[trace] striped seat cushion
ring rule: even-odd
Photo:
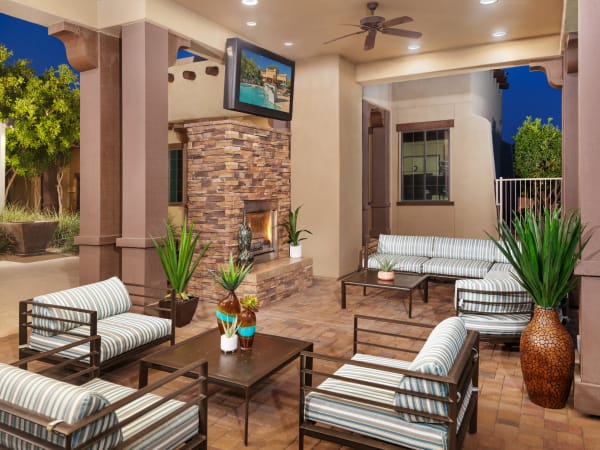
[[[175,400],[169,400],[162,405],[153,409],[143,416],[122,427],[123,440],[128,439],[143,429],[147,430],[141,439],[136,441],[126,448],[131,449],[148,450],[171,449],[175,448],[196,435],[198,431],[198,407],[194,406],[185,410],[160,426],[150,426],[155,422],[182,406],[183,402]],[[129,388],[100,379],[95,379],[83,385],[83,387],[106,398],[111,404],[135,392],[135,389]],[[152,394],[146,394],[138,399],[116,410],[117,418],[122,422],[140,410],[160,400],[159,396]]]
[[[509,263],[501,262],[496,262],[491,266],[490,271],[491,272],[505,272],[510,273],[514,272],[513,266]],[[488,274],[490,273],[486,274],[486,278],[490,275]]]
[[[394,391],[329,378],[319,385],[319,389],[357,397],[356,400],[338,398],[324,393],[311,392],[307,395],[305,405],[305,418],[311,420],[355,432],[401,446],[423,449],[446,449],[448,442],[446,425],[438,424],[415,423],[403,419],[394,408]],[[403,376],[383,371],[346,364],[334,374],[363,381],[372,382],[393,387],[397,386]],[[393,367],[407,369],[411,363],[400,360],[357,354],[351,359]],[[472,392],[470,388],[458,414],[458,429],[462,421]],[[365,404],[361,400],[376,401],[390,406],[382,407]]]
[[[124,313],[105,318],[99,321],[97,331],[101,338],[101,362],[105,361],[143,345],[170,334],[171,330],[171,320],[134,313]],[[89,336],[89,326],[83,326],[69,331],[75,335],[60,334],[53,336],[46,336],[36,333],[30,333],[30,347],[36,350],[43,351],[51,350],[78,340],[80,336]],[[89,353],[89,344],[84,344],[59,353],[62,357],[73,358]]]
[[[411,236],[389,235],[382,235],[379,236],[378,245],[378,253],[408,256],[422,256],[429,257],[433,256],[434,237],[430,236]]]
[[[403,272],[407,272],[422,273],[422,265],[430,258],[422,256],[407,256],[385,255],[393,258],[395,265],[393,270]],[[380,262],[379,258],[384,254],[378,253],[369,256],[368,263],[368,269],[380,269]]]
[[[434,328],[420,351],[409,366],[409,370],[426,374],[442,376],[447,376],[450,371],[467,335],[467,331],[461,319],[457,317],[451,317],[443,321]],[[448,416],[448,403],[405,394],[397,394],[394,401],[396,405],[427,413]],[[403,376],[399,384],[402,389],[441,396],[449,395],[447,383],[431,381],[409,376]],[[404,419],[415,422],[426,422],[431,423],[436,421],[425,417],[409,414],[401,413]]]
[[[113,277],[106,280],[62,291],[38,296],[33,299],[35,303],[57,305],[97,311],[98,320],[114,315],[126,312],[131,308],[131,302],[128,291],[119,278]],[[31,324],[55,330],[54,332],[38,330],[37,333],[45,335],[53,335],[80,326],[76,323],[56,321],[52,319],[63,319],[82,322],[89,322],[89,314],[80,312],[57,309],[34,305],[32,309],[34,316]],[[40,315],[45,317],[34,317]]]
[[[91,392],[86,389],[5,364],[0,364],[0,399],[9,403],[72,425],[108,406],[109,402],[102,394]],[[0,410],[0,423],[9,424],[34,436],[62,447],[66,446],[64,437],[32,422],[18,418]],[[98,435],[117,423],[117,416],[113,413],[84,427],[73,434],[72,441],[73,447],[85,442]],[[0,445],[9,448],[29,449],[38,448],[17,438],[12,437],[0,431]],[[108,435],[89,448],[94,449],[114,448],[122,439],[121,433],[117,431]]]
[[[436,237],[434,243],[433,258],[457,259],[487,261],[491,263],[496,262],[498,255],[498,250],[493,241],[480,239],[467,239],[443,237]]]
[[[462,311],[486,313],[529,313],[532,309],[532,301],[529,296],[525,297],[521,295],[509,295],[513,293],[521,294],[525,292],[522,286],[506,272],[508,276],[502,278],[470,279],[457,280],[455,284],[455,306]],[[463,291],[460,289],[466,289],[478,291],[488,291],[486,292],[473,292]],[[529,302],[524,304],[524,299],[529,299]]]
[[[443,275],[459,277],[483,278],[493,263],[487,261],[462,259],[432,258],[422,264],[422,272],[434,275]]]
[[[469,330],[477,331],[483,335],[519,335],[529,323],[531,319],[531,314],[488,314],[484,315],[478,314],[469,314],[459,313],[458,317],[462,319],[465,324],[465,327]]]

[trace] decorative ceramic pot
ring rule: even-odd
[[[290,258],[301,258],[302,256],[302,247],[300,244],[296,246],[291,244],[290,245]]]
[[[224,334],[220,336],[220,343],[221,351],[228,353],[234,352],[237,350],[238,346],[238,335],[234,335],[230,337],[226,336]]]
[[[569,395],[574,372],[574,349],[573,340],[564,326],[560,323],[557,310],[552,308],[535,307],[532,320],[524,330],[520,339],[521,365],[524,381],[530,400],[534,403],[546,408],[558,409],[564,407]]]
[[[393,281],[394,279],[394,272],[392,271],[378,271],[378,272],[377,276],[379,280],[389,281]]]
[[[175,323],[176,327],[182,327],[190,323],[194,316],[198,303],[198,297],[190,297],[189,300],[176,299],[175,311],[176,315]],[[159,307],[171,309],[171,299],[164,299],[159,301]],[[159,311],[159,316],[165,318],[171,318],[171,313],[166,311]]]
[[[240,324],[238,331],[240,346],[241,350],[246,350],[251,349],[253,343],[254,337],[256,330],[256,315],[254,311],[249,310],[243,307],[238,319],[238,323]]]
[[[217,322],[219,329],[220,334],[223,335],[224,333],[223,327],[221,322],[233,322],[240,313],[241,309],[240,303],[234,291],[230,291],[227,297],[223,299],[217,304],[216,313]]]

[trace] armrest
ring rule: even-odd
[[[531,313],[533,309],[533,303],[531,297],[515,280],[485,279],[474,279],[470,280],[457,280],[455,287],[455,307],[458,312],[466,314],[500,314]]]
[[[176,297],[174,288],[166,290],[162,288],[154,287],[132,283],[126,283],[129,292],[133,307],[140,309],[145,314],[154,315],[158,315],[162,317],[176,317]],[[176,329],[174,318],[171,322],[171,345],[175,344],[175,337]],[[161,300],[169,300],[169,307],[164,307],[160,306]]]
[[[402,353],[416,354],[423,345],[434,326],[430,325],[407,321],[362,315],[354,315],[353,355],[357,353],[359,346],[386,349]],[[393,342],[395,345],[390,345],[389,342]]]

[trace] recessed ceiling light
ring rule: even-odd
[[[254,6],[258,4],[258,0],[241,0],[242,4],[246,5],[247,6]]]
[[[246,24],[246,26],[251,27],[255,27],[257,24],[257,22],[253,21],[247,21]]]
[[[417,50],[421,48],[422,47],[418,44],[411,44],[406,47],[410,50]]]
[[[492,35],[495,38],[500,38],[506,36],[507,33],[504,31],[495,31],[497,32],[493,32]]]
[[[285,41],[283,45],[287,47],[290,47],[294,45],[294,43],[289,41],[286,42]]]
[[[488,5],[493,4],[498,2],[498,0],[480,0],[480,4],[483,5]]]

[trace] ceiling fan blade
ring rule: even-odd
[[[389,28],[382,28],[380,31],[385,34],[387,34],[404,37],[416,39],[421,37],[423,33],[419,32],[401,29]]]
[[[377,30],[375,29],[370,29],[365,39],[364,48],[365,51],[370,50],[374,47]]]
[[[344,38],[359,34],[365,33],[365,31],[361,31],[363,30],[360,31],[351,33],[332,39],[322,43],[325,44],[327,44],[335,41],[340,40]]]
[[[382,27],[384,28],[391,27],[405,23],[412,22],[413,20],[411,17],[407,16],[400,16],[402,17],[397,17],[383,22]]]

